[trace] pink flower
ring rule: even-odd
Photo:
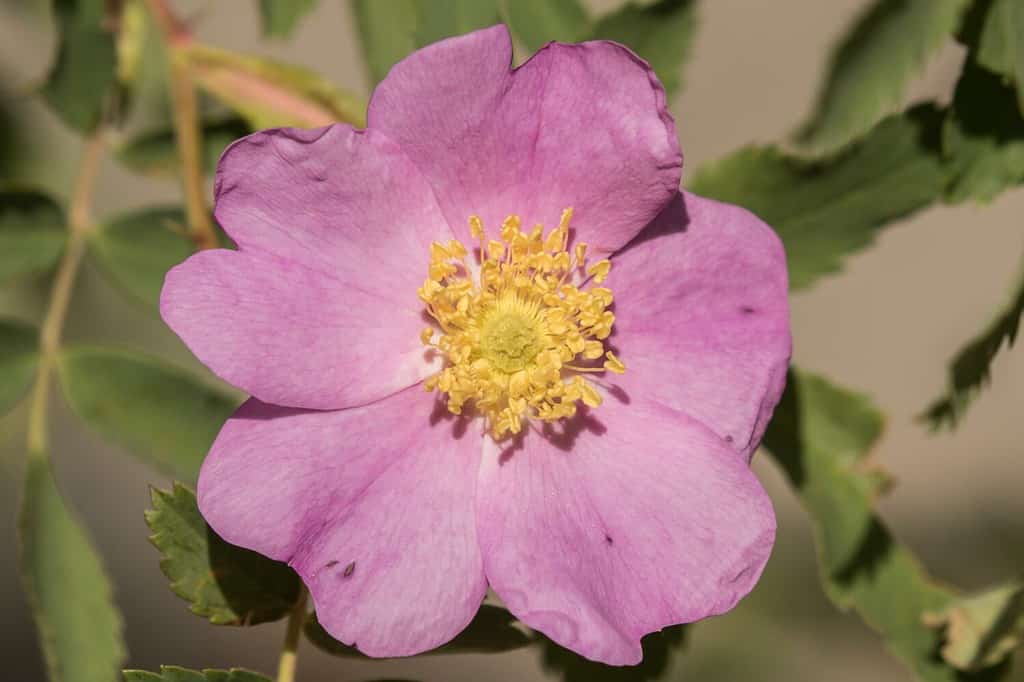
[[[408,656],[446,643],[472,620],[489,585],[520,620],[588,658],[612,664],[637,664],[644,634],[728,611],[753,588],[770,553],[776,525],[770,501],[747,465],[782,390],[790,351],[785,258],[776,234],[745,210],[678,192],[682,160],[663,89],[646,63],[614,43],[552,44],[512,71],[509,33],[499,26],[429,46],[398,64],[372,95],[366,131],[340,125],[316,130],[271,129],[237,141],[222,157],[216,179],[216,217],[240,249],[199,252],[168,274],[160,306],[165,320],[212,372],[253,395],[224,426],[203,466],[197,493],[202,514],[224,539],[291,564],[306,582],[326,631],[372,656]]]

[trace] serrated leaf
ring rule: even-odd
[[[316,8],[318,0],[259,0],[259,5],[264,35],[269,37],[284,38],[289,36],[303,17]]]
[[[843,258],[870,245],[880,228],[932,203],[940,195],[946,175],[938,150],[938,134],[942,114],[931,105],[921,105],[900,116],[890,116],[847,152],[826,160],[810,161],[786,155],[775,147],[747,147],[717,162],[699,169],[689,186],[694,193],[747,207],[775,229],[785,244],[792,289],[806,288],[821,276],[840,271]]]
[[[70,126],[87,134],[98,125],[106,103],[116,79],[116,53],[113,35],[106,23],[106,9],[104,0],[53,0],[58,32],[58,50],[55,62],[41,89],[41,94],[54,111]]]
[[[968,60],[965,64],[956,88],[950,113],[943,129],[943,147],[950,160],[952,179],[947,192],[947,200],[955,204],[970,199],[986,202],[1011,186],[1024,182],[1024,117],[1017,105],[1013,90],[1004,83],[1001,77]]]
[[[881,432],[881,417],[865,398],[836,387],[821,378],[794,370],[765,437],[765,446],[781,466],[812,519],[821,566],[821,574],[826,593],[841,609],[853,608],[881,636],[890,650],[912,668],[923,682],[975,682],[998,679],[1005,667],[999,666],[972,673],[961,672],[936,656],[940,635],[925,625],[925,613],[944,610],[957,596],[927,575],[911,553],[896,541],[874,513],[872,502],[880,479],[866,460]]]
[[[550,41],[577,42],[589,33],[590,23],[586,10],[578,0],[502,0],[503,13],[513,34],[525,45],[530,52],[534,52]]]
[[[188,669],[176,666],[161,666],[161,673],[156,673],[139,670],[123,670],[123,682],[271,682],[270,678],[254,672],[238,668],[228,670],[206,669],[200,671]]]
[[[1018,334],[1021,316],[1024,312],[1024,271],[1008,301],[984,330],[958,352],[950,364],[947,392],[929,406],[923,416],[933,429],[956,426],[972,400],[989,381],[991,365],[995,357],[1003,346],[1012,347]]]
[[[956,599],[941,611],[926,614],[926,625],[944,630],[944,644],[941,651],[944,660],[958,669],[974,671],[1000,663],[1020,644],[1024,626],[1024,586],[1018,582],[986,590],[982,593]]]
[[[160,294],[166,272],[189,257],[196,248],[185,232],[186,219],[182,209],[175,207],[157,207],[144,209],[121,215],[100,225],[88,235],[90,252],[113,281],[131,296],[154,309],[158,307]]]
[[[56,487],[48,461],[43,453],[31,453],[28,460],[19,521],[20,541],[20,569],[25,589],[35,620],[50,682],[95,682],[114,679],[125,655],[121,618],[112,600],[112,588],[99,557],[80,524],[70,513]]]
[[[120,144],[115,152],[116,158],[132,170],[169,179],[178,179],[180,172],[180,159],[176,145],[176,136],[172,127],[164,126],[138,134]],[[223,151],[232,142],[248,134],[252,131],[242,118],[237,116],[209,118],[202,122],[202,157],[204,173],[212,174]]]
[[[483,604],[469,626],[448,643],[423,655],[467,653],[497,653],[522,648],[532,643],[535,639],[518,625],[518,621],[505,609],[493,605]],[[330,636],[319,623],[316,617],[313,613],[304,626],[305,635],[315,646],[332,655],[343,657],[366,658],[354,647],[341,643]]]
[[[1017,85],[1017,99],[1020,111],[1024,114],[1024,6],[1017,0],[977,0],[965,20],[965,41],[974,58],[982,67],[1004,76]]]
[[[38,363],[38,332],[34,328],[11,319],[0,318],[0,417],[15,406],[30,387],[36,374]]]
[[[798,136],[800,143],[819,151],[833,151],[866,133],[887,114],[902,103],[906,85],[923,67],[927,58],[955,32],[968,0],[878,0],[860,17],[834,53],[824,85],[813,114]]]
[[[872,503],[880,491],[883,481],[882,477],[872,472],[866,457],[883,430],[883,417],[866,396],[836,389],[819,376],[794,371],[789,378],[787,389],[773,419],[764,444],[774,453],[805,501],[828,532],[819,532],[824,567],[831,573],[837,573],[847,566],[862,545],[873,521]]]
[[[54,266],[59,259],[66,241],[65,218],[63,211],[53,199],[39,192],[0,191],[0,282],[21,276],[46,270]]]
[[[501,17],[498,0],[415,0],[419,22],[415,35],[417,47],[422,47],[446,38],[467,33],[501,23]]]
[[[419,27],[418,5],[415,0],[353,0],[352,6],[367,66],[373,83],[378,83],[385,77],[392,66],[416,49],[418,45],[416,38]]]
[[[196,480],[201,462],[221,427],[237,406],[237,401],[205,385],[188,373],[153,357],[125,350],[80,347],[65,349],[60,355],[58,367],[64,393],[76,414],[99,433],[160,470],[190,481]]]
[[[602,18],[587,35],[587,39],[613,40],[625,44],[650,63],[670,98],[678,91],[682,84],[682,68],[688,58],[697,26],[697,0],[661,0],[655,4],[639,5],[631,2],[619,10]]]
[[[252,625],[275,620],[287,615],[298,598],[301,584],[296,574],[285,564],[271,560],[257,553],[227,543],[209,528],[198,510],[195,494],[189,489],[175,482],[172,491],[152,490],[153,509],[146,511],[146,521],[153,534],[150,539],[162,556],[161,569],[171,581],[171,590],[190,604],[190,611],[219,625]]]
[[[343,122],[359,127],[365,126],[366,104],[364,99],[340,88],[318,74],[302,67],[197,44],[181,48],[179,55],[188,62],[193,79],[205,91],[242,116],[254,130],[283,126],[316,127]]]

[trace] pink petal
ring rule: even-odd
[[[622,246],[657,214],[678,188],[682,158],[663,89],[648,65],[621,45],[600,41],[571,45],[551,43],[517,70],[511,70],[511,42],[506,27],[498,26],[430,45],[397,64],[375,91],[368,111],[368,128],[384,131],[401,146],[431,182],[451,227],[468,239],[467,218],[478,213],[493,233],[506,215],[519,213],[528,227],[538,221],[553,228],[565,207],[574,207],[577,236],[607,253]]]
[[[221,158],[216,185],[216,215],[240,248],[240,253],[218,250],[197,254],[167,274],[161,300],[162,317],[200,359],[222,378],[263,401],[297,407],[327,409],[363,404],[401,390],[430,373],[418,335],[424,323],[416,291],[425,278],[431,240],[451,238],[428,184],[396,146],[382,135],[339,125],[317,130],[277,129],[251,135],[233,144]]]
[[[615,294],[616,335],[612,339],[628,371],[608,380],[630,397],[656,400],[686,413],[706,424],[748,460],[757,446],[783,390],[791,349],[785,253],[776,234],[748,210],[688,194],[680,195],[636,241],[614,257],[607,285]]]
[[[321,623],[334,637],[372,656],[408,656],[448,642],[469,623],[482,601],[486,588],[476,536],[473,506],[481,446],[478,432],[434,410],[434,397],[417,386],[371,405],[340,411],[320,412],[281,408],[250,400],[226,423],[203,466],[198,485],[199,508],[208,522],[225,540],[292,564],[309,588]]]
[[[672,624],[689,622],[728,611],[753,588],[768,558],[774,538],[775,520],[770,500],[744,461],[730,454],[722,440],[692,418],[638,396],[626,404],[609,395],[604,405],[572,423],[567,433],[548,440],[530,432],[517,447],[502,452],[486,438],[477,497],[478,531],[487,579],[514,615],[559,644],[591,659],[614,665],[636,664],[642,659],[641,637]]]

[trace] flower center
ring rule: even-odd
[[[479,217],[469,218],[471,233],[479,242],[479,272],[476,282],[467,260],[469,251],[459,240],[432,244],[428,279],[417,293],[441,331],[435,341],[435,327],[424,328],[420,340],[445,356],[445,368],[425,381],[425,390],[444,393],[450,413],[461,414],[470,402],[485,419],[495,440],[520,432],[528,420],[555,421],[575,416],[579,400],[591,408],[601,405],[601,395],[583,374],[626,371],[622,363],[603,346],[614,325],[614,314],[607,309],[613,301],[612,292],[601,285],[612,266],[606,258],[586,267],[587,244],[580,243],[569,253],[568,240],[572,209],[564,210],[559,226],[546,235],[539,224],[528,234],[521,231],[519,217],[510,215],[501,226],[501,240],[488,240]],[[582,289],[573,281],[584,279],[584,273],[591,278]]]

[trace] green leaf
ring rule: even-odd
[[[822,151],[834,150],[865,134],[883,117],[901,104],[907,82],[922,69],[927,58],[951,36],[959,25],[960,18],[969,0],[878,0],[862,15],[834,53],[824,86],[813,114],[797,137],[804,145]]]
[[[943,129],[943,146],[950,161],[952,180],[947,192],[947,201],[957,203],[970,199],[986,202],[1011,186],[1024,182],[1024,118],[1017,106],[1013,90],[1005,85],[1000,77],[968,60],[965,64],[955,92],[950,114]]]
[[[548,670],[558,672],[562,682],[651,682],[668,679],[664,676],[671,671],[674,657],[682,651],[685,644],[687,625],[671,627],[649,634],[642,639],[643,659],[639,665],[626,667],[612,667],[589,660],[544,638],[542,665]]]
[[[16,277],[47,270],[54,266],[60,258],[66,240],[65,219],[62,209],[49,196],[36,192],[0,191],[0,282]]]
[[[191,611],[217,625],[253,625],[279,619],[289,614],[299,595],[300,582],[296,574],[285,564],[271,560],[259,554],[227,543],[214,533],[203,519],[197,507],[195,494],[189,489],[175,482],[172,491],[152,490],[153,509],[146,511],[146,521],[153,534],[150,539],[162,556],[161,569],[171,582],[172,591],[190,604]]]
[[[500,23],[501,17],[498,0],[415,0],[419,19],[418,28],[415,35],[417,47],[422,47],[445,38],[464,34]]]
[[[391,67],[418,47],[416,37],[419,26],[418,8],[416,0],[354,0],[352,5],[368,69],[374,83],[380,82],[387,74]]]
[[[259,5],[264,35],[269,37],[284,38],[289,36],[302,18],[316,7],[318,0],[259,0]]]
[[[1020,644],[1024,623],[1024,585],[1017,582],[987,590],[979,594],[957,599],[941,611],[926,613],[926,625],[945,629],[945,642],[941,652],[944,660],[959,670],[975,671],[1000,663]]]
[[[1022,272],[1015,290],[1007,302],[982,333],[973,339],[957,353],[950,365],[949,374],[949,385],[945,394],[930,405],[922,416],[930,425],[933,430],[945,426],[951,428],[955,427],[964,414],[971,401],[990,380],[990,368],[995,357],[1004,345],[1012,347],[1018,334],[1021,316],[1024,311],[1024,272]]]
[[[1017,85],[1017,99],[1020,111],[1024,114],[1024,6],[1017,0],[977,0],[965,20],[965,41],[975,59],[982,67],[1004,76]]]
[[[201,671],[192,670],[175,666],[161,666],[161,673],[155,673],[139,670],[123,670],[123,682],[271,682],[270,678],[248,670],[236,668],[229,670],[206,669]]]
[[[176,136],[172,127],[165,126],[160,128],[155,128],[128,139],[119,145],[115,153],[117,159],[131,169],[143,173],[175,180],[179,179],[180,169],[180,159],[176,145]],[[242,118],[237,116],[228,116],[204,120],[202,124],[202,156],[205,173],[212,174],[223,151],[232,142],[248,134],[251,130]]]
[[[89,248],[94,257],[110,277],[132,297],[156,309],[166,272],[189,257],[194,251],[194,245],[185,232],[186,219],[182,210],[176,207],[159,207],[139,210],[119,216],[98,226],[89,236]]]
[[[366,103],[361,97],[339,88],[315,72],[301,67],[197,44],[182,48],[181,55],[188,63],[196,83],[208,93],[241,115],[253,129],[287,126],[302,127],[319,127],[341,121],[360,127],[365,125]]]
[[[0,318],[0,417],[15,406],[32,384],[36,374],[38,362],[38,330],[14,320]]]
[[[868,457],[881,434],[882,418],[863,396],[840,389],[811,374],[793,371],[765,438],[765,445],[785,472],[812,519],[826,594],[842,609],[853,608],[884,639],[888,648],[912,668],[923,682],[977,682],[997,679],[1006,667],[987,668],[975,674],[963,673],[936,656],[940,634],[925,625],[925,613],[944,610],[957,596],[927,575],[912,554],[897,542],[874,513],[872,503],[884,479],[877,474]]]
[[[937,147],[941,115],[932,105],[921,105],[900,116],[888,117],[855,146],[827,160],[810,161],[786,155],[775,147],[747,147],[707,167],[700,168],[689,186],[697,194],[744,206],[763,219],[776,230],[786,246],[791,288],[804,289],[821,276],[839,271],[843,258],[870,245],[876,234],[886,224],[931,204],[939,195],[946,177]]]
[[[483,604],[470,625],[450,642],[436,649],[429,651],[424,655],[466,653],[498,653],[523,648],[535,641],[518,624],[517,620],[505,609],[493,605]],[[331,637],[318,622],[316,615],[312,614],[305,625],[304,631],[307,638],[320,649],[335,656],[364,658],[366,656],[355,648],[344,644]]]
[[[20,540],[20,569],[29,603],[34,615],[50,682],[98,682],[114,679],[125,655],[121,618],[112,600],[112,588],[99,557],[80,524],[69,512],[56,487],[48,461],[43,453],[29,453],[19,522]]]
[[[513,33],[526,47],[532,53],[551,41],[576,42],[586,36],[590,27],[590,22],[585,9],[578,0],[503,0],[504,14]]]
[[[652,5],[638,5],[631,2],[619,10],[599,20],[586,38],[612,40],[625,44],[650,63],[658,76],[670,98],[678,91],[682,84],[681,72],[690,52],[698,21],[696,0],[661,0]]]
[[[57,57],[41,90],[43,97],[58,115],[70,126],[84,133],[89,132],[98,125],[108,98],[116,81],[116,54],[113,35],[105,24],[106,9],[104,0],[53,0],[59,37]]]
[[[189,374],[155,358],[127,351],[98,348],[72,348],[62,352],[59,361],[59,372],[65,395],[76,414],[99,433],[160,470],[192,481],[196,479],[201,462],[221,427],[237,406],[237,401],[205,385]]]

